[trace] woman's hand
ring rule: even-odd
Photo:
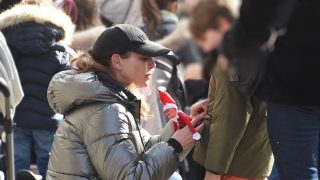
[[[200,101],[196,103],[191,106],[191,111],[190,116],[193,117],[198,115],[205,116],[203,115],[207,114],[208,108],[208,99],[206,99],[201,101]]]
[[[185,150],[191,148],[195,142],[195,141],[192,137],[193,134],[192,133],[189,129],[188,126],[185,126],[185,127],[181,129],[176,131],[173,135],[172,138],[176,139],[181,145],[184,151]],[[204,115],[200,114],[195,116],[194,116],[191,122],[192,122],[193,125],[198,124],[200,124],[196,127],[195,128],[197,132],[201,133],[202,130],[204,126],[203,121],[201,124],[200,123]]]

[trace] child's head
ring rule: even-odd
[[[212,51],[212,50],[216,49],[220,42],[224,34],[230,27],[235,18],[232,13],[227,7],[220,5],[214,0],[201,0],[191,14],[190,19],[190,31],[193,38],[198,45],[206,52]]]

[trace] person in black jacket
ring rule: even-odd
[[[0,14],[0,28],[6,39],[14,60],[17,67],[23,89],[25,95],[22,101],[17,107],[14,119],[16,126],[14,133],[15,159],[15,168],[17,172],[23,169],[29,169],[31,153],[33,148],[35,152],[37,160],[37,167],[40,174],[45,178],[53,136],[58,126],[61,117],[54,112],[50,107],[47,100],[47,88],[50,81],[54,74],[66,68],[70,55],[67,51],[64,45],[70,43],[74,27],[70,19],[63,12],[56,9],[47,1],[43,1],[33,2],[29,0],[28,3],[23,2]]]
[[[320,130],[320,88],[319,81],[320,73],[319,69],[320,65],[320,47],[318,44],[320,40],[320,24],[318,23],[320,19],[320,10],[319,12],[320,1],[316,0],[286,0],[282,1],[272,0],[264,0],[260,1],[250,0],[243,0],[240,12],[240,17],[231,30],[226,35],[223,42],[222,52],[227,58],[219,58],[218,63],[227,71],[233,66],[237,68],[246,66],[240,56],[250,54],[248,48],[255,46],[258,51],[267,48],[271,50],[266,61],[265,74],[253,94],[268,102],[268,131],[270,140],[278,169],[281,179],[288,179],[292,180],[299,179],[318,179],[319,134]],[[241,82],[241,75],[236,78],[232,80]],[[229,71],[234,74],[235,72]]]

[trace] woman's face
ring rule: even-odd
[[[131,52],[128,58],[121,59],[122,63],[122,69],[123,70],[119,71],[119,74],[124,82],[124,83],[128,85],[133,83],[138,87],[144,87],[148,86],[151,79],[151,76],[154,71],[155,65],[155,64],[154,60],[150,57]]]

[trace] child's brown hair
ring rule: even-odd
[[[235,18],[232,13],[231,10],[224,6],[220,5],[215,1],[217,0],[201,0],[192,12],[190,16],[190,31],[194,39],[198,39],[202,40],[203,38],[203,34],[209,29],[218,29],[219,27],[219,18],[223,18],[227,20],[231,24],[235,19]]]

